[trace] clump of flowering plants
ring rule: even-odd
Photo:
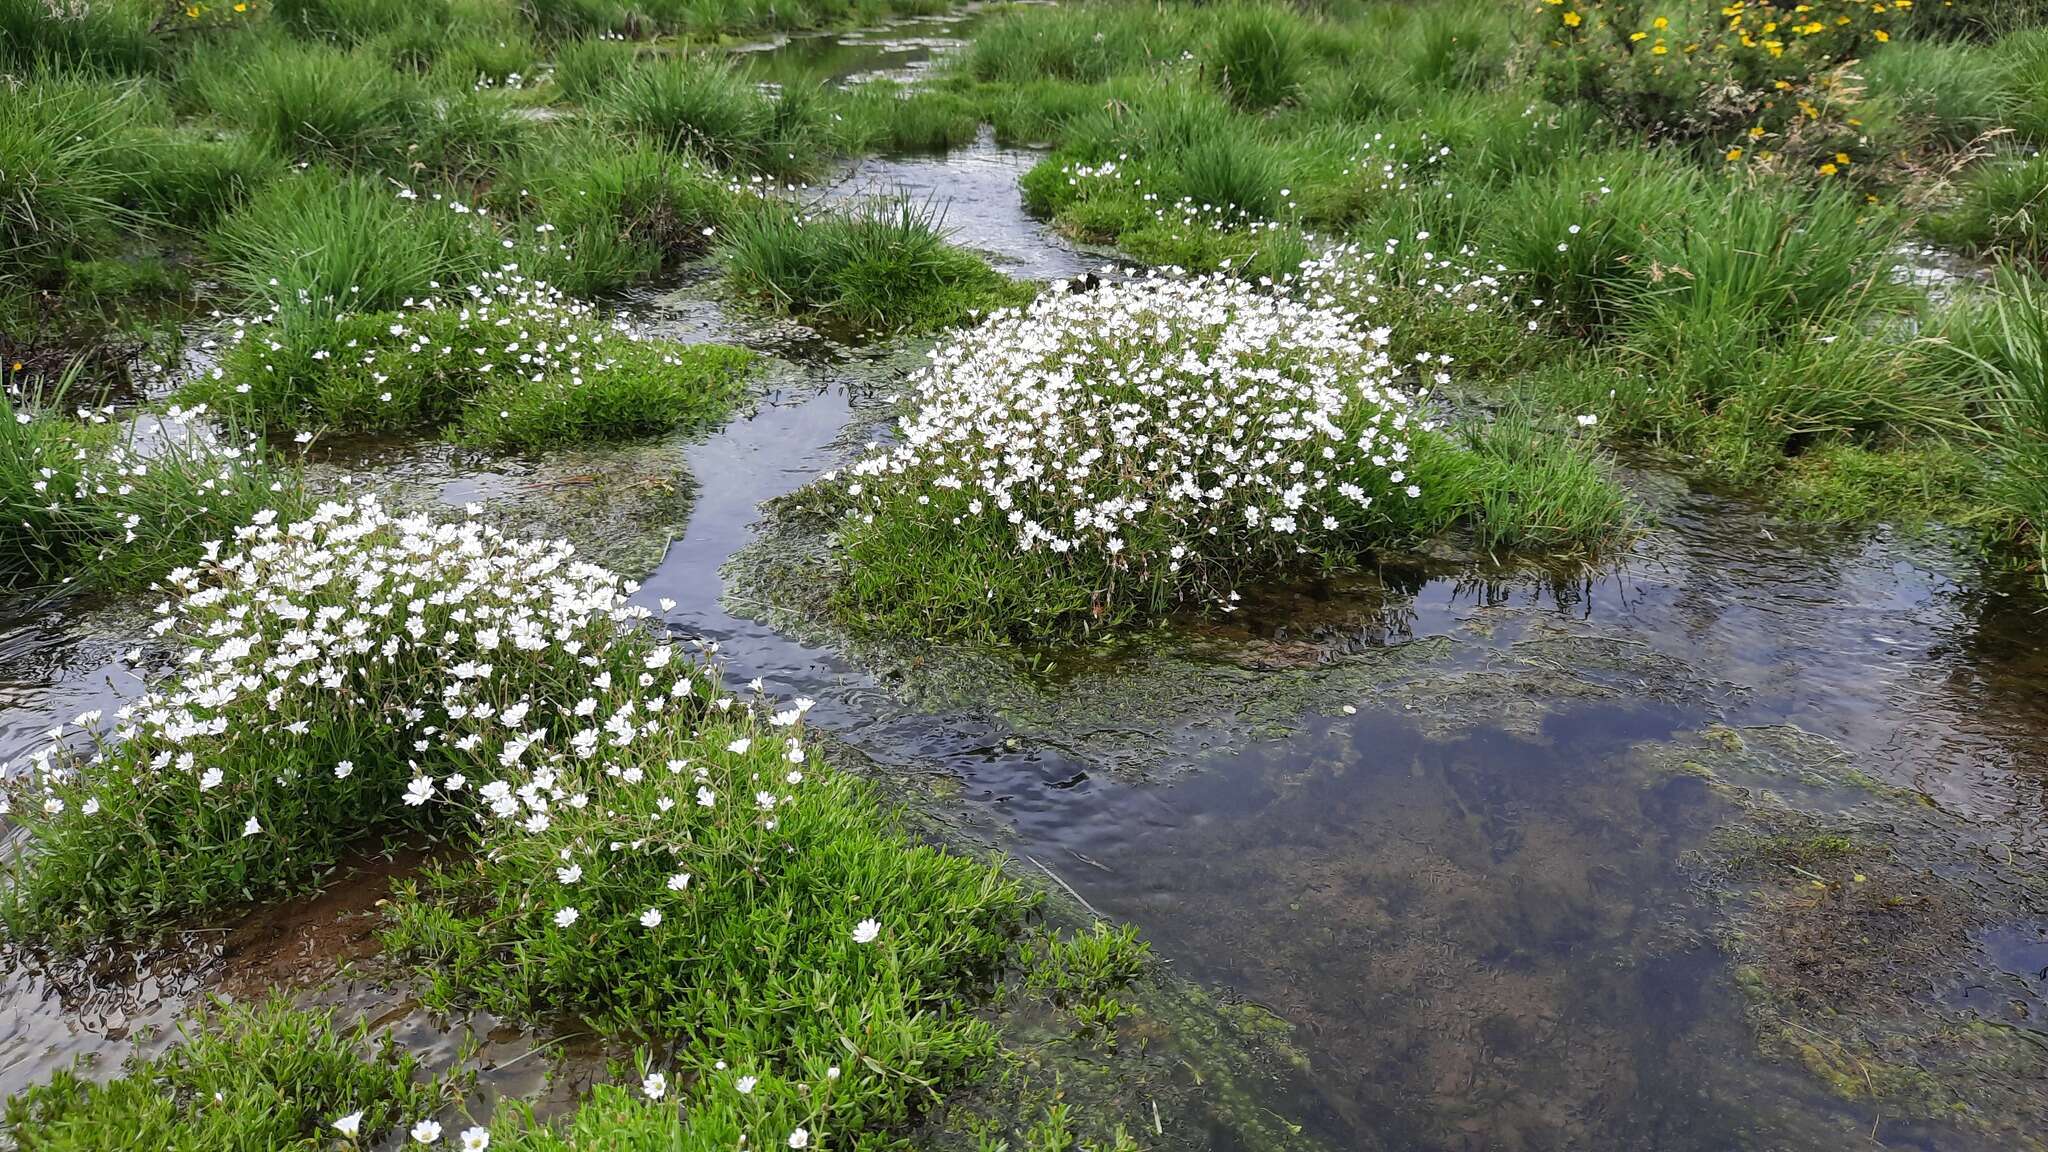
[[[595,679],[660,677],[681,708],[703,676],[633,623],[648,610],[629,604],[626,582],[576,558],[568,544],[509,540],[476,520],[454,523],[395,516],[373,500],[325,504],[299,522],[261,511],[226,542],[207,546],[200,565],[171,571],[154,630],[178,651],[172,674],[103,729],[96,713],[54,730],[8,787],[9,817],[30,832],[0,910],[13,937],[50,939],[128,929],[310,884],[330,869],[348,845],[372,831],[430,824],[443,807],[428,802],[519,774],[539,745],[587,726],[573,709]]]
[[[998,633],[1109,623],[1191,601],[1228,606],[1239,583],[1322,562],[1342,562],[1373,546],[1426,534],[1442,523],[1445,509],[1420,480],[1431,428],[1418,407],[1442,368],[1426,353],[1399,365],[1388,354],[1389,331],[1364,327],[1351,314],[1231,278],[1154,276],[1085,293],[1051,292],[1022,310],[1005,310],[935,352],[911,381],[908,406],[890,443],[876,444],[828,485],[845,510],[838,534],[848,576],[841,595],[852,612],[921,630]]]
[[[994,1052],[993,1032],[965,1009],[1008,960],[1023,893],[995,867],[911,841],[855,781],[821,763],[803,727],[808,700],[775,710],[715,695],[699,717],[672,708],[660,688],[618,684],[579,703],[605,733],[587,752],[573,741],[537,760],[524,782],[487,785],[472,860],[432,870],[421,883],[400,888],[386,942],[428,974],[430,1005],[478,1004],[513,1018],[579,1014],[600,1032],[642,1037],[675,1053],[642,1087],[642,1095],[676,1096],[682,1109],[611,1100],[621,1130],[661,1132],[663,1148],[779,1147],[800,1131],[830,1147],[903,1124],[939,1088]]]
[[[393,431],[450,426],[457,437],[473,445],[527,448],[646,435],[710,423],[724,416],[741,393],[754,356],[744,350],[714,345],[686,346],[652,338],[625,321],[507,265],[448,295],[409,298],[397,309],[316,318],[296,310],[280,310],[230,326],[223,366],[185,386],[186,397],[203,400],[243,423],[294,427],[326,423],[356,431]]]
[[[8,789],[8,814],[27,829],[0,912],[15,941],[55,943],[134,929],[311,884],[368,834],[405,827],[455,835],[476,853],[399,890],[388,943],[420,965],[435,1003],[474,1002],[530,1018],[577,1012],[603,1031],[645,1037],[674,1054],[648,1073],[628,1118],[678,1147],[785,1146],[899,1126],[940,1083],[994,1050],[990,1028],[965,1009],[1012,955],[1015,921],[1029,901],[998,867],[914,842],[856,781],[825,766],[804,727],[808,700],[782,707],[726,694],[714,672],[646,625],[630,582],[576,559],[566,543],[511,539],[478,521],[396,516],[370,498],[324,505],[297,523],[262,513],[193,568],[174,571],[156,630],[178,649],[173,672],[104,730],[91,713],[54,732]],[[553,1136],[511,1115],[497,1129],[506,1147],[550,1147]],[[442,1126],[422,1118],[413,1139],[429,1143]]]

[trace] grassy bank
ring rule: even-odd
[[[1903,6],[1673,5],[1658,13],[1606,2],[1487,5],[1452,2],[1313,11],[1269,3],[1167,8],[1109,2],[1017,9],[991,18],[939,86],[976,107],[1002,137],[1052,149],[1023,182],[1027,205],[1073,237],[1112,243],[1149,262],[1277,280],[1330,242],[1375,252],[1380,265],[1348,305],[1466,366],[1464,379],[1560,418],[1594,414],[1601,432],[1661,446],[1696,471],[1770,492],[1790,514],[1819,520],[1943,519],[1977,526],[1999,554],[2031,564],[2040,540],[2024,464],[2034,449],[2016,429],[2010,385],[1985,372],[1961,330],[2027,296],[2038,261],[2040,14],[2023,5],[1932,19]],[[1993,292],[1927,293],[1904,283],[1902,249],[1916,233],[2008,264],[2011,273]]]

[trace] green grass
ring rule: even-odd
[[[2038,145],[2048,141],[2048,28],[2031,28],[2012,33],[2000,40],[1993,50],[2002,68],[2000,91],[2002,122],[2010,126],[2024,139]]]
[[[1269,109],[1292,100],[1301,86],[1303,48],[1292,11],[1268,7],[1244,6],[1228,12],[1214,29],[1203,61],[1209,77],[1237,109],[1255,111]]]
[[[62,67],[138,73],[155,67],[168,48],[155,27],[163,6],[150,0],[106,0],[88,5],[60,6],[41,0],[0,0],[0,63],[11,70],[33,67]]]
[[[355,44],[386,35],[395,30],[415,26],[436,30],[445,29],[452,19],[454,5],[448,0],[272,0],[272,16],[297,36],[310,41]]]
[[[442,1086],[425,1076],[417,1058],[398,1049],[388,1034],[374,1040],[366,1024],[343,1029],[329,1012],[297,1011],[280,997],[250,1008],[222,1005],[203,1012],[183,1026],[177,1042],[158,1058],[131,1061],[114,1080],[95,1083],[91,1069],[64,1070],[7,1101],[3,1125],[21,1152],[107,1152],[139,1148],[312,1152],[336,1147],[335,1119],[358,1113],[359,1139],[373,1142],[437,1110],[443,1102]]]
[[[2001,70],[1997,58],[1979,48],[1956,44],[1899,40],[1870,55],[1860,68],[1875,106],[1858,110],[1867,127],[1881,118],[1896,118],[1892,131],[1872,130],[1891,149],[1918,153],[1933,148],[1958,148],[2001,122]]]
[[[1053,8],[1021,8],[1000,12],[980,27],[960,62],[963,73],[977,81],[1022,84],[1038,81],[1096,83],[1122,72],[1137,70],[1154,61],[1172,60],[1197,43],[1186,13],[1175,8],[1149,11],[1139,7],[1114,4],[1082,4]]]
[[[1974,252],[2007,253],[2039,261],[2048,251],[2048,155],[2025,157],[2000,157],[1975,166],[1961,180],[1956,204],[1921,221],[1921,231],[1937,242]]]
[[[396,73],[387,61],[365,51],[275,41],[254,46],[221,44],[195,62],[189,80],[201,105],[279,154],[307,160],[325,159],[348,163],[397,165],[416,132],[432,118],[429,97],[414,78]]]
[[[694,56],[639,61],[600,91],[591,101],[599,114],[620,131],[657,144],[678,154],[697,157],[715,164],[782,175],[793,175],[815,170],[828,132],[822,96],[807,86],[790,87],[777,94],[764,93],[751,79],[719,57]]]
[[[1625,534],[1635,516],[1629,502],[1612,477],[1610,464],[1593,442],[1538,423],[1524,413],[1514,412],[1456,435],[1453,442],[1463,451],[1427,453],[1415,471],[1423,482],[1458,493],[1461,503],[1454,514],[1487,552],[1595,552]]]
[[[557,94],[564,100],[579,104],[590,101],[632,68],[641,48],[633,42],[608,39],[574,39],[561,44],[553,55],[554,79]]]
[[[957,94],[907,89],[889,80],[875,80],[858,85],[833,102],[836,146],[852,154],[875,152],[941,152],[973,142],[981,121],[974,101]]]
[[[727,278],[736,291],[778,311],[813,316],[846,332],[929,330],[965,322],[977,313],[1028,298],[1033,288],[1001,276],[978,257],[948,245],[939,210],[904,199],[875,198],[846,208],[807,213],[797,207],[768,203],[731,221],[721,235],[718,251]]]
[[[64,260],[108,250],[132,219],[120,201],[125,188],[124,168],[133,157],[122,136],[139,123],[158,120],[161,109],[149,90],[137,82],[60,78],[31,79],[0,102],[0,285],[35,286],[46,285]]]
[[[652,277],[708,250],[718,227],[733,214],[742,197],[702,163],[646,143],[626,145],[572,130],[547,138],[526,153],[518,170],[492,189],[495,209],[521,215],[529,228],[551,227],[552,231],[534,239],[550,241],[551,251],[533,253],[531,270],[567,292],[585,296],[613,290]],[[521,194],[509,200],[499,197],[507,189]]]
[[[1967,302],[1953,311],[1942,331],[1960,357],[1966,378],[1979,387],[1991,442],[1994,473],[1989,489],[1992,506],[2000,511],[2018,541],[2031,553],[2032,566],[2048,581],[2048,290],[2034,274],[2010,271],[2000,276],[1997,289],[1982,300]]]
[[[274,182],[221,222],[210,239],[225,280],[254,304],[319,315],[393,308],[412,297],[475,281],[504,259],[503,237],[492,224],[429,199],[403,200],[387,182],[314,168]]]

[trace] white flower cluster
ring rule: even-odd
[[[265,831],[258,806],[278,788],[305,784],[292,755],[321,749],[337,730],[405,751],[410,781],[384,799],[414,806],[489,778],[521,773],[553,719],[572,715],[575,699],[556,699],[579,669],[593,666],[625,625],[650,613],[626,600],[632,587],[601,567],[576,561],[564,542],[512,540],[481,523],[395,517],[371,497],[325,504],[302,522],[281,524],[275,512],[262,512],[236,533],[234,551],[210,545],[203,568],[174,570],[164,582],[180,596],[159,606],[154,632],[185,642],[177,675],[120,710],[110,744],[90,730],[98,717],[81,717],[74,732],[58,729],[30,761],[45,817],[61,814],[68,794],[91,810],[156,794],[206,794],[209,804],[251,806],[235,815],[247,837]],[[341,755],[304,773],[345,781],[355,772],[355,760]],[[664,673],[663,691],[687,696],[693,669],[681,663]]]
[[[867,523],[891,499],[913,500],[919,515],[1003,525],[1020,552],[1085,555],[1114,567],[1200,580],[1254,552],[1289,554],[1372,523],[1376,501],[1413,499],[1421,493],[1406,473],[1421,392],[1411,394],[1386,350],[1390,332],[1361,327],[1352,315],[1222,276],[1179,278],[1155,275],[1079,294],[1055,287],[1024,310],[1004,310],[938,350],[910,381],[910,404],[895,443],[874,446],[848,470],[844,485]]]
[[[1290,278],[1304,297],[1319,306],[1346,309],[1381,309],[1394,293],[1435,310],[1504,314],[1524,312],[1523,303],[1514,295],[1514,282],[1505,264],[1485,264],[1469,244],[1451,253],[1438,252],[1430,245],[1431,233],[1419,230],[1410,241],[1391,236],[1378,244],[1353,242],[1325,247]],[[1448,383],[1448,376],[1439,370],[1433,374],[1436,383]],[[1442,366],[1451,363],[1449,355],[1431,358]],[[1526,301],[1530,307],[1541,308],[1542,299]],[[1534,318],[1527,321],[1530,331],[1539,327]]]

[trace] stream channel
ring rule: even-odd
[[[720,645],[728,679],[819,701],[812,722],[952,834],[1001,849],[1066,902],[1140,928],[1198,1013],[1259,1016],[1278,1062],[1246,1056],[1228,1102],[1188,1062],[1162,1073],[1176,1106],[1141,1116],[1156,1147],[1391,1149],[2041,1148],[2048,1099],[2048,898],[2039,879],[2048,838],[2048,622],[2036,592],[1987,586],[1942,535],[1804,530],[1741,495],[1698,488],[1651,464],[1624,471],[1649,525],[1625,554],[1565,571],[1419,556],[1340,580],[1250,592],[1241,611],[1119,648],[1038,658],[880,646],[839,635],[794,604],[817,548],[801,525],[765,523],[762,505],[844,462],[885,418],[885,399],[919,347],[849,347],[726,306],[710,279],[688,279],[625,303],[653,335],[744,343],[778,357],[770,383],[750,408],[712,436],[524,459],[481,458],[438,442],[334,446],[315,469],[422,505],[479,502],[513,528],[567,535],[595,558],[645,578],[641,601],[674,600],[667,627]],[[70,974],[16,966],[0,984],[0,1092],[12,1093],[87,1052],[108,1072],[212,993],[247,998],[279,985],[394,1026],[402,1042],[444,1061],[473,1040],[490,1089],[567,1103],[597,1070],[574,1036],[542,1037],[483,1018],[435,1020],[374,974],[374,900],[405,859],[372,861],[319,900],[272,909],[152,957],[107,955]],[[123,653],[141,636],[133,606],[0,606],[0,763],[17,758],[50,726],[139,692]],[[1100,266],[1024,213],[1016,179],[1037,157],[984,140],[948,155],[861,160],[824,194],[901,190],[942,206],[957,238],[1014,275],[1051,280]],[[946,17],[769,45],[839,80],[878,74],[914,79],[965,27]],[[1787,852],[1829,834],[1850,845],[1835,860]]]

